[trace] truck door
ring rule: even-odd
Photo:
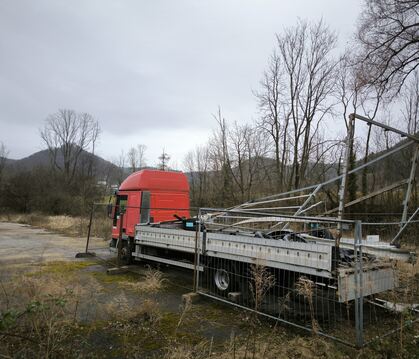
[[[142,191],[141,198],[141,202],[140,219],[140,223],[149,223],[150,221],[150,214],[151,210],[150,205],[151,205],[150,196],[150,192],[148,191]]]
[[[117,227],[120,216],[120,212],[125,212],[127,204],[128,196],[126,195],[118,195],[117,198],[116,203],[113,220],[113,227]]]

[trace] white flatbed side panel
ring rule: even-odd
[[[193,231],[189,231],[178,229],[171,229],[154,227],[136,226],[135,244],[164,248],[183,252],[194,253],[195,251],[195,237],[196,233]],[[202,247],[200,243],[198,243],[198,248]],[[199,242],[203,239],[199,238]]]
[[[297,271],[306,274],[312,274],[327,277],[331,277],[332,259],[332,248],[329,244],[317,243],[287,242],[285,241],[220,233],[207,233],[205,243],[205,254],[212,257],[228,259],[248,263],[255,263],[274,268]],[[142,226],[137,226],[135,239],[137,244],[191,253],[195,252],[195,232],[178,229],[172,229]],[[198,239],[198,247],[201,254],[203,249],[202,232]]]
[[[292,242],[253,237],[229,235],[214,233],[207,233],[206,250],[208,255],[228,259],[232,259],[249,263],[258,263],[270,267],[297,271],[307,274],[313,274],[325,277],[331,277],[332,259],[332,247],[327,244]]]
[[[398,280],[396,272],[392,267],[384,267],[382,268],[371,268],[363,270],[362,274],[363,278],[362,295],[366,296],[383,292],[394,289],[398,284]],[[340,302],[347,302],[355,299],[356,295],[355,275],[354,271],[340,270],[338,276],[338,297]]]

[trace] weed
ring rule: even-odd
[[[122,283],[123,286],[136,291],[140,292],[149,293],[153,293],[161,290],[164,288],[166,280],[162,272],[154,269],[147,265],[147,267],[144,280],[125,282]]]
[[[309,279],[304,277],[300,277],[297,282],[296,285],[296,289],[297,293],[303,296],[307,299],[309,306],[310,313],[311,319],[312,330],[314,334],[318,333],[320,329],[320,327],[316,319],[315,320],[315,315],[313,301],[314,287],[314,283],[310,280]]]

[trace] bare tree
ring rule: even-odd
[[[383,88],[375,85],[370,85],[366,82],[365,77],[360,71],[350,53],[348,49],[340,59],[338,71],[336,94],[342,108],[341,112],[346,125],[347,130],[349,130],[348,118],[350,113],[356,113],[360,111],[370,119],[374,119],[378,113],[384,94]],[[348,178],[348,185],[349,199],[353,201],[356,197],[357,187],[357,174],[351,174]],[[363,162],[367,163],[370,150],[370,145],[372,126],[368,126],[364,149]],[[351,170],[355,165],[357,154],[354,148],[354,141],[350,141],[351,145],[349,159],[350,159],[349,170]],[[365,195],[367,191],[367,182],[368,168],[364,168],[362,175],[362,191]]]
[[[336,35],[321,21],[312,25],[300,20],[296,26],[286,29],[284,33],[277,36],[277,45],[283,64],[284,80],[287,84],[286,95],[287,109],[284,113],[289,114],[292,136],[292,168],[290,177],[290,186],[292,181],[295,188],[299,187],[301,179],[305,177],[312,151],[312,144],[321,123],[325,117],[332,110],[332,103],[328,100],[332,94],[335,83],[335,72],[336,62],[331,55],[336,43]]]
[[[395,88],[395,92],[398,93],[406,80],[419,64],[419,1],[415,0],[364,0],[364,7],[361,15],[357,33],[357,37],[361,46],[359,65],[363,70],[362,71],[368,78],[369,82],[391,90],[391,86]]]
[[[138,162],[138,168],[144,168],[146,165],[146,158],[145,154],[147,149],[147,146],[143,144],[137,144],[136,148],[137,152]]]
[[[341,56],[337,73],[336,96],[342,108],[341,112],[347,131],[349,127],[348,119],[350,113],[357,113],[361,105],[363,95],[362,90],[365,85],[362,80],[362,77],[358,76],[357,70],[350,55],[350,51],[346,49],[346,52]]]
[[[191,151],[185,156],[184,165],[189,174],[190,180],[191,196],[194,206],[199,207],[210,203],[210,173],[209,175],[210,167],[209,150],[208,146],[199,146],[193,151]]]
[[[220,205],[225,206],[236,202],[235,195],[233,188],[233,181],[231,171],[232,166],[231,163],[228,142],[228,138],[229,128],[226,120],[222,115],[220,106],[217,113],[213,115],[213,116],[216,121],[218,126],[214,131],[210,143],[210,155],[213,170],[219,173],[217,177],[217,182],[216,187],[218,191],[217,194],[217,201]]]
[[[419,72],[417,69],[413,76],[408,83],[402,94],[402,108],[401,110],[405,128],[408,133],[412,134],[416,134],[419,130]]]
[[[131,168],[131,171],[134,172],[139,169],[143,168],[146,164],[145,159],[145,152],[147,147],[143,144],[139,144],[135,147],[131,147],[127,154],[129,164]]]
[[[158,166],[160,170],[164,170],[162,171],[168,170],[168,163],[170,159],[170,155],[169,155],[166,153],[164,147],[162,153],[159,157],[160,162]]]
[[[117,180],[119,186],[122,183],[125,178],[126,155],[122,149],[118,157],[112,159],[112,163],[117,166],[116,180]]]
[[[281,58],[275,50],[269,60],[268,68],[264,73],[261,82],[261,90],[255,93],[258,100],[258,106],[261,113],[260,127],[268,135],[272,142],[274,152],[276,176],[276,188],[278,192],[283,188],[286,164],[287,164],[288,130],[289,120],[291,115],[285,103],[285,84],[283,76],[283,70],[281,66]]]
[[[4,169],[6,165],[6,163],[7,157],[9,153],[5,146],[3,142],[0,142],[0,187],[2,182]]]
[[[98,123],[90,114],[84,113],[77,113],[73,110],[63,109],[47,117],[45,127],[40,131],[41,137],[45,143],[50,154],[54,168],[63,172],[68,183],[73,181],[81,154],[85,151],[94,151],[95,144],[100,134],[100,128]]]
[[[264,157],[267,152],[267,147],[260,130],[252,127],[248,124],[240,125],[236,122],[230,131],[229,129],[227,136],[229,151],[229,169],[234,182],[239,189],[241,202],[248,200],[252,197],[253,190],[257,175],[262,169]]]
[[[131,172],[135,172],[137,169],[137,153],[135,148],[133,147],[131,147],[128,152],[127,154],[128,160],[131,170]]]

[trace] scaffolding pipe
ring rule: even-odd
[[[408,185],[406,191],[405,198],[403,202],[403,212],[400,227],[403,227],[405,222],[406,222],[407,217],[408,207],[412,189],[412,186],[415,178],[417,162],[418,158],[419,148],[419,144],[417,144],[415,149],[412,160],[412,164],[410,174],[408,181]]]
[[[394,244],[398,247],[399,247],[398,243],[397,243],[400,236],[405,229],[409,223],[411,223],[413,219],[417,214],[419,211],[419,206],[414,213],[412,215],[403,225],[400,229],[398,233],[396,235],[392,240],[392,241],[389,243],[393,245]]]
[[[349,165],[352,153],[353,142],[354,130],[354,113],[349,116],[349,124],[347,136],[346,140],[345,159],[343,166],[343,172],[339,192],[338,218],[339,219],[343,219],[344,209],[344,205],[347,186],[347,179],[349,172]],[[341,237],[342,233],[342,225],[343,224],[339,223],[338,228],[338,233],[339,233],[338,237]]]

